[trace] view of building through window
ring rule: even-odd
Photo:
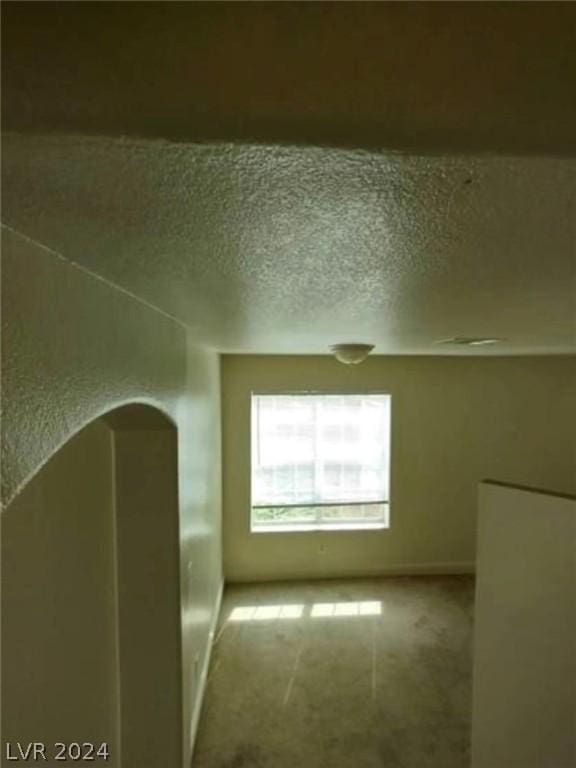
[[[327,395],[323,394],[290,394],[274,395],[252,394],[252,530],[292,527],[384,527],[388,525],[390,443],[390,396],[382,394]]]

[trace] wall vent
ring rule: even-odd
[[[468,346],[478,346],[495,344],[504,340],[500,338],[484,337],[454,337],[442,340],[437,342],[438,344]]]

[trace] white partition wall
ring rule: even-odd
[[[475,627],[472,750],[472,768],[570,768],[576,765],[576,499],[487,482],[480,485],[480,498]]]

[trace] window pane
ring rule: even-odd
[[[282,524],[290,523],[299,524],[310,524],[316,522],[316,508],[312,506],[308,507],[262,507],[252,508],[253,522],[265,525]]]
[[[252,512],[252,524],[270,527],[277,525],[319,525],[326,524],[330,525],[339,524],[388,523],[388,504],[349,505],[286,507],[253,507]]]
[[[386,395],[252,395],[252,506],[269,509],[281,507],[284,518],[308,520],[318,516],[305,507],[330,504],[376,502],[388,501],[390,417],[390,397]],[[353,513],[365,519],[382,519],[382,507],[377,505],[367,506]],[[331,513],[322,512],[332,519],[346,514],[333,508]],[[258,520],[265,512],[257,511],[253,519]]]
[[[386,519],[387,513],[387,504],[372,504],[368,505],[350,505],[321,507],[321,521],[330,523],[345,522],[379,522]]]

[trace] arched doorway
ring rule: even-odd
[[[56,742],[96,746],[107,745],[109,766],[128,768],[181,767],[182,757],[181,656],[176,428],[159,410],[139,404],[118,408],[86,426],[57,452],[2,514],[2,589],[3,611],[2,644],[3,693],[2,710],[4,742],[11,742],[13,755],[30,742],[41,742],[46,748],[47,765],[58,766]]]

